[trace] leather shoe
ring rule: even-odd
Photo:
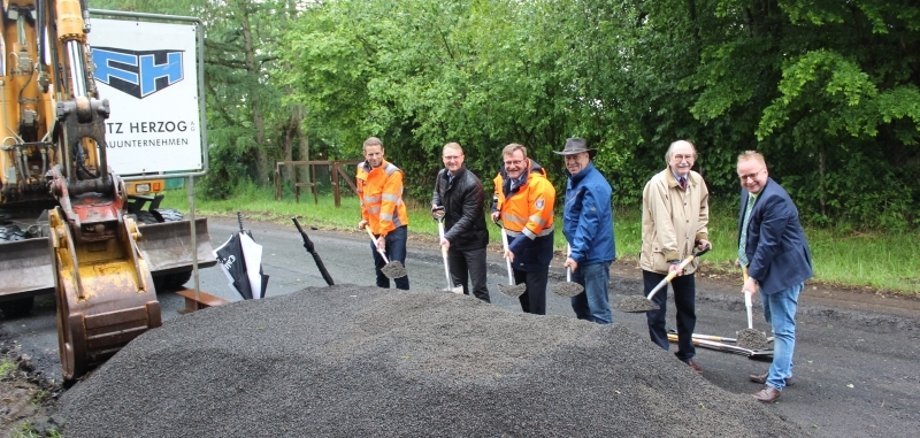
[[[749,381],[760,384],[765,384],[768,377],[767,373],[762,374],[753,374],[749,376]],[[790,377],[785,380],[785,386],[793,386],[795,383],[795,379],[792,377]]]
[[[693,359],[689,359],[689,360],[685,362],[691,369],[697,373],[702,373],[703,371],[702,367],[694,360]]]
[[[781,392],[774,388],[770,386],[765,386],[763,389],[752,395],[755,399],[761,402],[768,403],[772,403],[776,401],[780,396]]]

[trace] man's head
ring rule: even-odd
[[[504,168],[509,178],[514,179],[518,178],[527,171],[529,164],[526,147],[520,144],[514,143],[510,143],[502,150],[503,158]]]
[[[746,151],[738,156],[737,168],[737,172],[741,186],[749,192],[755,194],[759,194],[767,182],[768,176],[768,172],[763,155],[755,151]]]
[[[568,138],[563,150],[554,153],[564,156],[566,168],[570,174],[574,175],[580,172],[586,168],[590,161],[590,153],[591,149],[588,149],[585,140],[581,138]]]
[[[370,137],[364,141],[363,146],[365,160],[371,168],[375,168],[381,166],[384,160],[384,147],[381,140],[375,137]]]
[[[665,155],[666,161],[672,173],[680,177],[687,177],[694,164],[696,157],[696,150],[693,144],[685,140],[679,140],[671,143]]]
[[[442,160],[445,167],[451,174],[455,174],[463,167],[464,159],[464,154],[461,145],[455,142],[444,144],[442,151]]]

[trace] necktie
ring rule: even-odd
[[[685,177],[680,177],[678,181],[679,181],[679,184],[682,190],[686,190],[687,186],[687,178]]]
[[[746,255],[746,242],[747,234],[751,213],[756,200],[756,195],[750,194],[748,199],[743,219],[738,249],[738,258],[742,266],[748,266],[749,262]]]

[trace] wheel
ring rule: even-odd
[[[31,311],[34,301],[34,297],[30,296],[25,298],[18,298],[0,303],[0,311],[4,316],[5,319],[18,318],[28,315]]]
[[[177,210],[173,209],[155,209],[150,212],[157,218],[159,222],[173,222],[180,221],[185,217],[182,213]]]
[[[191,279],[192,271],[186,271],[154,277],[154,284],[157,292],[172,292],[180,289]]]

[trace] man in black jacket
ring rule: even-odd
[[[437,220],[443,219],[445,223],[445,233],[439,244],[448,248],[448,262],[452,283],[461,285],[465,294],[470,295],[467,278],[469,277],[474,295],[485,302],[490,302],[487,280],[486,249],[489,239],[484,212],[484,190],[480,179],[464,166],[464,154],[460,144],[452,142],[443,146],[442,157],[445,168],[439,171],[436,181],[432,199],[432,216]]]

